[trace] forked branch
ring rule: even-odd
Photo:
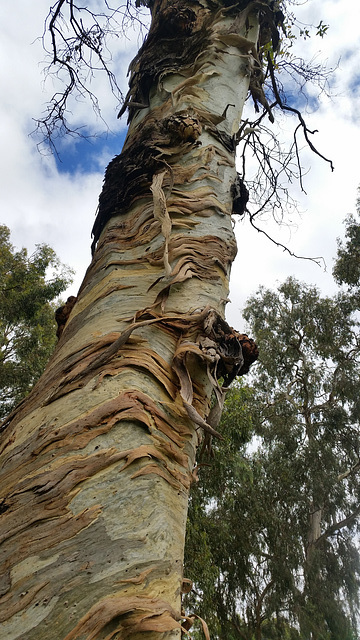
[[[116,100],[115,110],[123,100],[123,94],[112,68],[112,55],[107,44],[108,38],[126,37],[126,32],[135,21],[143,28],[140,10],[133,7],[129,0],[115,9],[104,0],[105,12],[96,12],[85,6],[76,4],[75,0],[58,0],[50,8],[45,23],[42,39],[44,49],[51,61],[44,69],[45,76],[53,76],[63,84],[64,89],[53,94],[42,116],[35,120],[36,126],[35,132],[40,134],[42,143],[49,145],[52,150],[56,151],[55,140],[65,133],[85,137],[83,128],[74,128],[68,121],[68,114],[71,109],[71,100],[88,99],[98,117],[102,118],[98,97],[90,88],[95,71],[105,71],[112,93]],[[47,44],[48,33],[51,43]]]

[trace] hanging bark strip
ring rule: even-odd
[[[210,410],[213,392],[220,407],[224,393],[219,381],[229,384],[235,375],[245,372],[258,353],[251,340],[231,329],[223,319],[231,264],[236,252],[231,219],[232,185],[236,179],[234,143],[255,60],[260,16],[270,8],[267,2],[225,3],[213,0],[175,1],[156,0],[150,3],[153,20],[149,35],[131,66],[130,88],[126,104],[131,122],[123,151],[108,166],[94,226],[93,259],[70,313],[61,318],[58,346],[45,373],[27,399],[5,420],[0,448],[1,520],[0,620],[4,637],[11,640],[180,639],[182,623],[180,601],[183,582],[182,565],[189,486],[194,479],[195,451],[205,432],[217,434],[219,411]]]

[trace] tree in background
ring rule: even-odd
[[[321,297],[317,289],[290,278],[275,291],[262,289],[248,301],[244,315],[260,349],[260,361],[253,375],[251,388],[236,389],[235,399],[230,397],[231,411],[224,413],[225,444],[216,444],[215,462],[201,470],[202,483],[192,499],[190,532],[195,531],[206,540],[206,552],[212,563],[211,575],[204,573],[196,562],[197,553],[190,535],[188,539],[190,562],[188,572],[204,595],[198,612],[209,619],[215,637],[252,640],[293,638],[319,640],[342,640],[356,637],[359,596],[360,558],[356,537],[359,531],[360,454],[359,445],[359,374],[360,362],[359,323],[347,296]],[[250,448],[241,445],[241,434],[247,434],[253,428],[254,442]],[[237,415],[237,431],[233,426],[233,417]]]
[[[5,417],[23,397],[27,395],[43,371],[56,344],[56,326],[54,316],[54,301],[67,287],[71,281],[71,272],[60,263],[54,251],[48,245],[39,245],[33,255],[29,256],[27,250],[16,251],[10,241],[10,230],[3,224],[0,228],[0,418]]]
[[[341,603],[341,595],[352,613],[357,604],[359,559],[353,539],[358,526],[359,504],[359,411],[358,390],[359,368],[359,325],[344,296],[321,297],[318,290],[289,279],[276,292],[262,291],[249,301],[244,314],[262,346],[262,364],[255,379],[259,410],[257,434],[261,436],[264,450],[259,450],[259,460],[263,464],[267,487],[273,484],[273,470],[279,470],[272,500],[264,503],[273,505],[278,514],[277,523],[267,543],[269,555],[276,560],[281,547],[283,555],[276,568],[286,567],[286,571],[278,571],[278,577],[285,576],[293,602],[293,614],[305,636],[316,638],[343,637],[337,627],[348,612]]]
[[[351,214],[345,221],[345,243],[339,240],[338,245],[338,255],[333,272],[334,277],[337,283],[346,285],[348,289],[352,303],[355,309],[360,309],[360,225],[359,221],[360,211],[360,196],[357,201],[357,218]]]

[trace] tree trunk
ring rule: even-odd
[[[222,320],[227,297],[230,267],[236,251],[231,219],[233,188],[235,181],[234,142],[248,88],[258,32],[257,17],[248,1],[225,9],[222,2],[205,1],[181,2],[153,1],[150,34],[133,63],[128,100],[130,127],[122,154],[112,161],[107,170],[94,231],[96,250],[69,318],[64,310],[59,344],[45,372],[31,394],[5,422],[1,445],[1,519],[0,619],[3,637],[9,640],[64,640],[132,638],[180,638],[183,551],[189,486],[194,478],[195,452],[203,429],[213,433],[216,425],[209,416],[211,395],[219,375],[228,380],[243,364],[239,339]]]

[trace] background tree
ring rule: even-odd
[[[47,245],[39,245],[33,255],[29,256],[26,248],[16,252],[10,241],[10,230],[5,226],[0,226],[0,418],[8,414],[11,410],[30,390],[43,371],[56,344],[56,325],[54,315],[54,301],[67,287],[71,281],[71,272],[61,264],[53,250]]]
[[[360,309],[360,303],[360,225],[358,219],[360,215],[360,196],[357,201],[357,216],[349,215],[345,222],[345,242],[338,240],[338,256],[334,267],[333,274],[338,284],[345,284],[351,296],[351,300],[355,309]]]
[[[231,412],[238,415],[238,432],[235,439],[225,411],[224,430],[232,440],[233,456],[228,455],[229,444],[216,444],[215,462],[201,470],[202,483],[192,499],[190,531],[199,529],[207,543],[207,553],[213,563],[213,581],[192,561],[187,569],[204,596],[199,607],[199,615],[209,616],[215,638],[311,638],[318,640],[338,640],[356,637],[359,596],[360,558],[357,542],[359,511],[359,411],[358,390],[359,368],[359,325],[346,296],[322,297],[317,289],[289,279],[275,291],[262,290],[248,301],[244,314],[260,348],[260,361],[253,376],[251,389],[243,389],[241,406],[233,404]],[[251,426],[256,440],[250,449],[239,445],[239,434]],[[190,558],[197,553],[190,535],[188,541]],[[213,599],[213,613],[208,597]]]
[[[292,611],[304,635],[316,638],[345,638],[351,612],[357,607],[359,558],[354,540],[359,512],[357,496],[359,491],[358,454],[359,423],[358,404],[359,346],[358,324],[343,297],[321,298],[318,291],[289,279],[275,292],[263,291],[249,302],[244,314],[262,342],[263,358],[256,381],[257,392],[264,395],[260,404],[259,431],[268,454],[259,456],[264,468],[265,482],[270,487],[275,468],[280,471],[271,503],[278,514],[277,523],[268,542],[271,556],[276,560],[280,549],[286,552],[277,565],[278,575],[276,582],[283,576],[291,587]],[[345,593],[345,604],[340,605],[341,593]]]

